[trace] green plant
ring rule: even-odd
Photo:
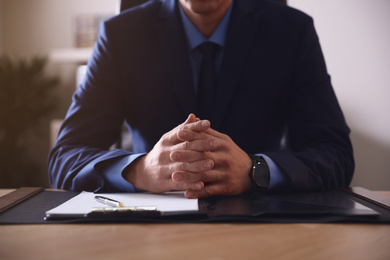
[[[45,67],[47,63],[47,59],[40,57],[35,57],[28,61],[24,60],[13,61],[8,57],[0,57],[0,186],[4,187],[6,183],[12,183],[14,178],[23,179],[22,173],[31,174],[24,177],[28,178],[37,167],[25,156],[26,145],[26,141],[31,134],[35,135],[39,134],[39,128],[42,122],[56,107],[56,101],[53,90],[59,85],[59,80],[54,77],[49,77],[45,75]]]

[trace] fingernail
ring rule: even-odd
[[[187,191],[186,191],[185,195],[187,199],[188,198],[189,199],[193,197],[193,192]]]
[[[206,162],[205,160],[204,166],[205,168],[210,169],[212,167],[212,163],[211,160],[207,160]]]
[[[207,128],[208,128],[210,124],[209,125],[209,121],[206,120],[202,121],[202,125],[201,123],[202,127]]]
[[[179,153],[177,152],[172,152],[171,155],[171,159],[174,161],[178,161],[180,157]]]
[[[210,147],[213,148],[217,148],[218,144],[219,143],[215,140],[211,140],[210,143]]]
[[[177,174],[177,173],[173,175],[173,179],[174,181],[178,181],[182,180],[182,178],[181,174]]]

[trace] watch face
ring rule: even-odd
[[[269,184],[269,170],[268,166],[265,162],[265,161],[256,160],[256,169],[255,169],[253,178],[255,182],[259,187],[264,188],[268,188]]]

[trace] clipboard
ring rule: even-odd
[[[183,192],[169,192],[161,194],[144,193],[101,193],[97,194],[90,192],[81,192],[76,196],[62,204],[46,212],[46,220],[81,218],[102,218],[125,217],[158,217],[164,215],[178,214],[189,212],[193,213],[199,210],[197,199],[186,199]],[[113,207],[109,202],[114,202]]]

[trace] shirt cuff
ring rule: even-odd
[[[102,174],[104,179],[108,182],[110,187],[114,190],[116,191],[127,192],[135,192],[136,190],[134,186],[126,180],[124,178],[122,174],[125,168],[130,164],[136,159],[145,154],[131,154],[133,155],[128,155],[119,159],[118,159],[111,163],[102,170]]]
[[[262,154],[257,155],[260,156],[262,156],[265,160],[269,167],[270,177],[270,179],[269,190],[273,190],[281,186],[287,182],[288,180],[287,176],[284,172],[271,158],[266,155]]]

